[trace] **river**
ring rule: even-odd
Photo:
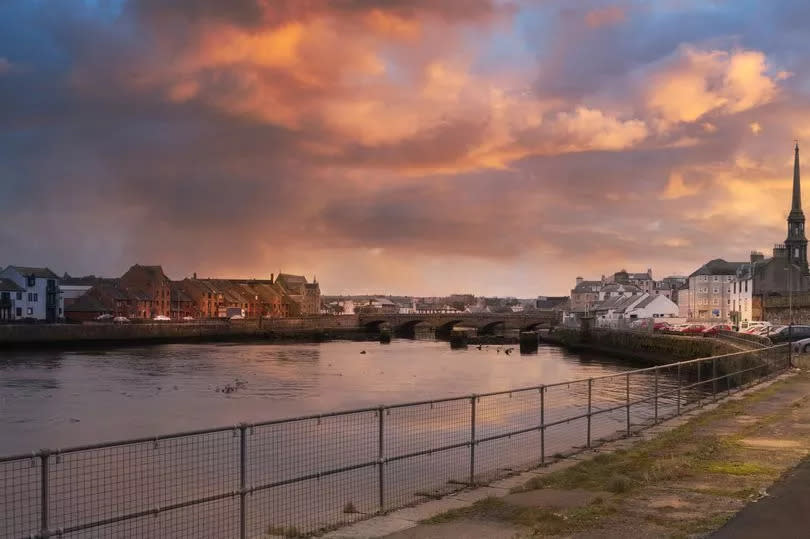
[[[631,367],[604,357],[570,353],[555,347],[541,346],[536,354],[520,355],[516,347],[491,345],[452,351],[447,342],[401,339],[387,345],[371,342],[336,341],[317,344],[179,344],[108,348],[5,351],[0,359],[0,455],[25,453],[42,448],[65,448],[82,444],[118,440],[347,409],[493,391],[599,375]],[[515,348],[511,354],[505,354],[505,348]]]

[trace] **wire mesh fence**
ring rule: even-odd
[[[787,344],[556,384],[469,396],[356,410],[166,436],[0,458],[0,538],[63,536],[73,538],[120,537],[302,537],[320,534],[358,520],[504,477],[644,428],[747,387],[790,367],[789,348]]]

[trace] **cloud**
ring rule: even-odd
[[[609,6],[604,8],[588,11],[585,15],[585,21],[588,26],[592,28],[597,28],[603,26],[616,24],[624,21],[626,16],[624,9],[618,6]]]
[[[765,55],[759,51],[732,50],[702,50],[685,44],[673,55],[662,62],[648,77],[649,88],[646,93],[646,105],[666,123],[683,122],[694,122],[712,114],[718,115],[738,113],[772,101],[778,92],[773,78],[767,74],[768,67]]]
[[[672,200],[697,195],[701,190],[701,186],[696,184],[694,185],[687,185],[681,173],[676,172],[671,173],[665,190],[659,198],[666,200]]]
[[[746,11],[729,4],[682,3],[621,13],[604,2],[565,3],[445,2],[415,0],[259,1],[130,0],[125,2],[43,6],[22,0],[0,3],[0,49],[14,69],[0,79],[1,243],[10,262],[48,265],[60,272],[118,275],[134,262],[163,264],[170,275],[264,275],[280,270],[317,274],[325,289],[437,294],[458,290],[528,296],[570,290],[573,275],[597,276],[620,268],[653,268],[656,275],[690,272],[710,258],[737,259],[782,239],[790,195],[791,139],[810,132],[802,9]],[[751,137],[753,123],[767,127],[768,137]],[[31,200],[42,210],[31,215]]]
[[[749,125],[750,130],[752,134],[757,135],[762,131],[761,123],[757,122],[751,122]]]

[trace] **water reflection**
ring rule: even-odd
[[[605,357],[570,354],[556,348],[541,346],[536,355],[499,354],[495,345],[451,351],[446,342],[395,339],[389,346],[373,342],[337,342],[285,345],[251,344],[186,344],[60,351],[17,351],[5,353],[0,365],[0,421],[5,433],[0,439],[0,454],[27,452],[42,447],[52,448],[136,437],[330,411],[506,389],[602,374],[626,368]],[[246,382],[231,393],[221,389],[238,381]]]

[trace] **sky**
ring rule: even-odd
[[[790,197],[794,138],[810,150],[810,3],[803,0],[576,0],[79,0],[2,0],[0,8],[0,264],[47,266],[61,274],[119,276],[132,264],[161,264],[169,277],[266,277],[279,271],[316,276],[323,292],[434,295],[457,293],[527,297],[568,293],[576,276],[595,278],[620,270],[688,275],[709,259],[746,260],[751,250],[766,251],[785,239]]]

